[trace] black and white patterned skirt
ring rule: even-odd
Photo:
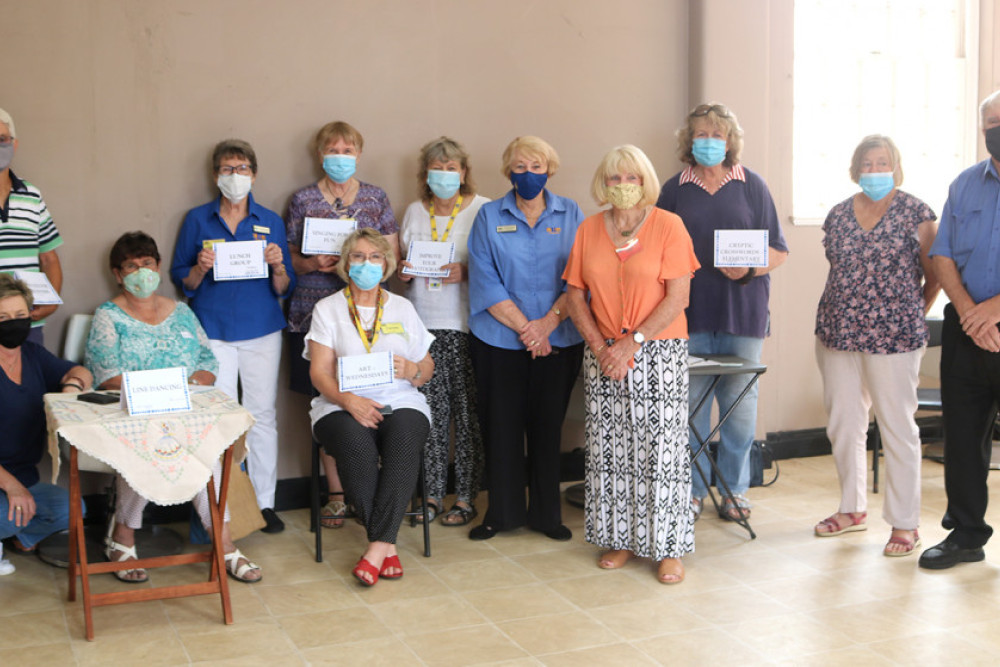
[[[637,355],[635,366],[622,382],[612,381],[601,373],[597,358],[587,348],[584,361],[586,414],[586,457],[585,540],[606,549],[628,549],[636,555],[653,559],[677,558],[694,551],[694,527],[691,509],[691,456],[688,440],[688,366],[687,339],[646,341]]]

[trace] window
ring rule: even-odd
[[[891,136],[901,152],[904,177],[903,189],[924,200],[940,215],[950,181],[963,169],[975,161],[977,123],[978,1],[972,0],[796,0],[794,10],[793,221],[797,224],[821,224],[830,208],[858,190],[847,175],[853,150],[864,136],[877,133]]]

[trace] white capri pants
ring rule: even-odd
[[[274,507],[277,477],[278,445],[276,422],[276,403],[278,376],[282,345],[281,331],[277,331],[265,336],[253,339],[230,342],[210,339],[210,346],[220,365],[215,386],[232,398],[238,401],[238,380],[242,387],[242,405],[256,420],[246,437],[248,474],[255,491],[259,507],[265,509]]]
[[[115,521],[132,529],[138,529],[142,527],[142,520],[143,510],[149,501],[133,489],[122,476],[118,474],[116,481]],[[212,522],[209,508],[207,488],[203,488],[191,499],[206,531],[211,535]],[[220,487],[222,466],[220,461],[216,461],[212,473],[217,501],[220,491]],[[224,522],[230,522],[230,514],[227,506],[224,512]]]
[[[873,405],[885,453],[885,497],[882,516],[894,529],[915,530],[919,524],[921,492],[921,446],[915,418],[920,362],[926,348],[899,354],[874,354],[834,350],[826,347],[816,338],[816,358],[824,383],[824,401],[828,419],[827,434],[830,440],[841,486],[840,513],[867,512],[867,467],[866,444],[870,409]]]

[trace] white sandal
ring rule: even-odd
[[[224,555],[227,573],[233,578],[244,583],[257,583],[263,578],[251,579],[246,578],[246,574],[252,570],[260,570],[259,566],[251,561],[238,549],[234,551]],[[246,563],[237,567],[238,564],[241,559],[246,560]]]
[[[109,562],[123,562],[129,560],[137,560],[138,556],[134,545],[127,547],[114,541],[109,535],[105,540],[105,556]],[[113,572],[114,576],[121,581],[127,583],[143,583],[149,580],[148,574],[144,568],[135,568],[133,569],[121,570]],[[134,579],[126,578],[130,575],[135,573],[141,574],[141,578]],[[113,558],[111,554],[117,551],[121,553],[118,558]]]

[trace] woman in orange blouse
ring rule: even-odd
[[[654,207],[660,183],[647,156],[639,148],[629,145],[615,148],[604,157],[593,178],[592,193],[599,204],[612,207],[582,221],[565,271],[570,317],[585,340],[586,456],[585,540],[607,550],[597,563],[606,570],[622,567],[632,556],[647,557],[658,563],[657,578],[663,584],[679,583],[685,576],[680,557],[694,550],[693,518],[690,511],[691,473],[687,420],[688,383],[687,334],[685,314],[691,276],[699,266],[690,239],[679,216]]]

